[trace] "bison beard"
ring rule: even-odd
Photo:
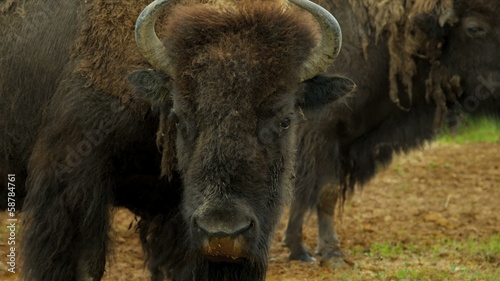
[[[7,133],[0,137],[0,174],[17,173],[20,190],[25,184],[26,193],[22,239],[22,278],[27,281],[60,281],[100,280],[103,275],[110,246],[109,235],[113,206],[125,206],[140,218],[138,229],[153,280],[264,280],[269,244],[283,207],[290,195],[295,162],[295,135],[302,112],[312,116],[321,115],[323,108],[351,91],[354,87],[351,80],[336,76],[323,76],[305,81],[330,65],[340,48],[340,31],[333,17],[308,1],[295,0],[286,7],[271,1],[238,1],[236,5],[214,6],[206,4],[174,5],[167,8],[170,18],[157,21],[165,44],[151,36],[155,21],[144,24],[150,16],[141,17],[137,29],[139,50],[148,60],[142,59],[133,43],[133,22],[148,1],[80,1],[18,0],[0,15],[1,35],[0,48],[0,68],[5,75],[0,75],[0,128]],[[317,88],[325,88],[315,96],[304,97],[304,90],[319,81]],[[212,251],[206,241],[222,242],[225,248]],[[2,181],[0,188],[2,195],[8,190]],[[233,248],[228,241],[244,241]],[[128,73],[133,90],[125,83]],[[235,262],[213,262],[230,258]],[[167,3],[171,1],[155,1],[154,5]]]
[[[267,237],[272,234],[272,228],[263,229],[260,238],[250,259],[241,258],[228,262],[218,262],[209,257],[200,255],[199,250],[193,242],[190,229],[183,216],[181,206],[153,210],[143,205],[139,210],[134,201],[130,209],[142,216],[138,226],[141,242],[147,258],[146,263],[152,275],[151,280],[163,280],[167,278],[174,280],[236,280],[247,281],[264,280],[267,266],[269,241]],[[258,217],[261,225],[275,225],[275,214],[273,209],[259,209]],[[279,164],[275,167],[274,176],[274,189],[278,191],[279,176],[282,172]],[[279,207],[275,202],[279,200],[277,192],[274,197],[269,198],[269,203]],[[174,194],[163,194],[165,198],[174,198],[181,193]],[[134,185],[134,181],[128,180],[128,184]],[[178,174],[172,177],[178,179]]]
[[[252,255],[260,258],[249,260],[236,260],[232,262],[215,262],[205,256],[199,255],[191,240],[189,239],[190,231],[188,226],[182,217],[181,210],[178,209],[166,214],[153,215],[155,216],[147,215],[142,216],[138,226],[141,242],[147,258],[146,262],[152,275],[151,280],[164,280],[165,277],[174,280],[241,280],[243,281],[264,280],[267,264],[267,253],[268,242],[264,240],[259,243],[258,251]]]

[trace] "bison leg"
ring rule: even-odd
[[[69,79],[63,82],[46,110],[45,123],[40,131],[28,164],[27,194],[24,207],[24,223],[22,237],[23,277],[25,281],[78,281],[90,278],[96,281],[101,279],[104,271],[108,249],[108,233],[110,229],[110,216],[113,200],[113,189],[116,184],[116,163],[129,163],[116,158],[117,153],[129,147],[123,147],[129,131],[132,135],[142,136],[133,130],[133,124],[125,123],[127,114],[113,109],[110,105],[117,99],[94,92],[91,88],[79,87],[79,79]],[[132,154],[129,148],[123,155]]]
[[[315,252],[321,257],[321,264],[335,268],[341,268],[344,264],[343,257],[340,246],[334,223],[334,214],[335,208],[338,198],[338,190],[330,185],[326,185],[322,189],[319,196],[319,202],[317,207],[318,223],[319,232],[318,239],[318,244]]]
[[[40,204],[35,207],[28,205],[26,216],[27,225],[24,232],[23,239],[24,274],[28,280],[73,280],[77,281],[84,277],[90,277],[94,280],[100,280],[104,272],[107,243],[107,234],[109,227],[109,216],[107,210],[101,210],[92,206],[87,209],[69,210],[62,200],[61,196],[54,196],[49,199],[33,198],[29,200],[40,200]]]
[[[167,278],[174,280],[192,280],[188,277],[193,273],[190,271],[185,271],[186,268],[193,269],[191,259],[187,257],[188,247],[186,243],[187,231],[187,227],[183,222],[182,215],[179,210],[174,210],[166,214],[158,214],[151,217],[148,216],[142,217],[139,223],[139,232],[141,241],[146,257],[146,264],[151,274],[151,281],[161,281]]]
[[[302,233],[303,225],[305,214],[308,209],[300,199],[296,198],[292,204],[290,210],[290,214],[288,224],[285,233],[285,237],[282,245],[288,247],[290,250],[289,260],[311,261],[317,260],[312,256],[310,252],[307,248],[303,243],[303,237]]]
[[[105,180],[94,175],[89,175],[81,171],[77,174],[80,180],[58,182],[52,171],[51,166],[46,163],[35,169],[29,182],[30,190],[26,199],[24,218],[25,222],[23,237],[23,273],[26,280],[78,281],[91,279],[95,281],[100,280],[104,272],[108,242],[108,233],[110,226],[110,188]]]

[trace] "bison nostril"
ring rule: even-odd
[[[214,237],[235,237],[244,233],[252,229],[254,224],[251,220],[247,219],[243,219],[238,221],[215,221],[205,220],[201,218],[195,218],[193,223],[196,230],[204,232],[204,234],[211,238]]]

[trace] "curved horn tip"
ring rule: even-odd
[[[135,33],[136,44],[140,52],[147,60],[151,65],[158,69],[170,74],[172,69],[170,60],[167,54],[167,50],[161,41],[157,36],[155,30],[155,24],[157,19],[163,10],[177,1],[178,0],[156,0],[151,3],[144,9],[136,20]]]
[[[314,49],[309,59],[304,63],[303,72],[300,79],[303,81],[311,78],[322,72],[325,72],[339,54],[342,42],[342,35],[340,25],[334,16],[327,10],[319,5],[308,0],[289,0],[289,1],[312,14],[317,21],[321,29],[321,39],[317,46]]]

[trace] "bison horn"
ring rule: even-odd
[[[308,60],[304,63],[302,72],[300,77],[302,81],[312,78],[318,74],[327,70],[327,69],[333,62],[340,52],[342,37],[340,26],[334,16],[322,7],[308,0],[288,0],[291,2],[312,14],[319,23],[321,30],[321,40],[318,45],[314,48],[312,53]]]
[[[172,66],[165,47],[161,41],[157,36],[155,30],[155,22],[163,10],[168,6],[177,1],[175,0],[155,0],[146,7],[139,16],[136,22],[135,31],[135,35],[136,43],[140,52],[149,62],[152,65],[158,69],[168,74],[171,74]]]

